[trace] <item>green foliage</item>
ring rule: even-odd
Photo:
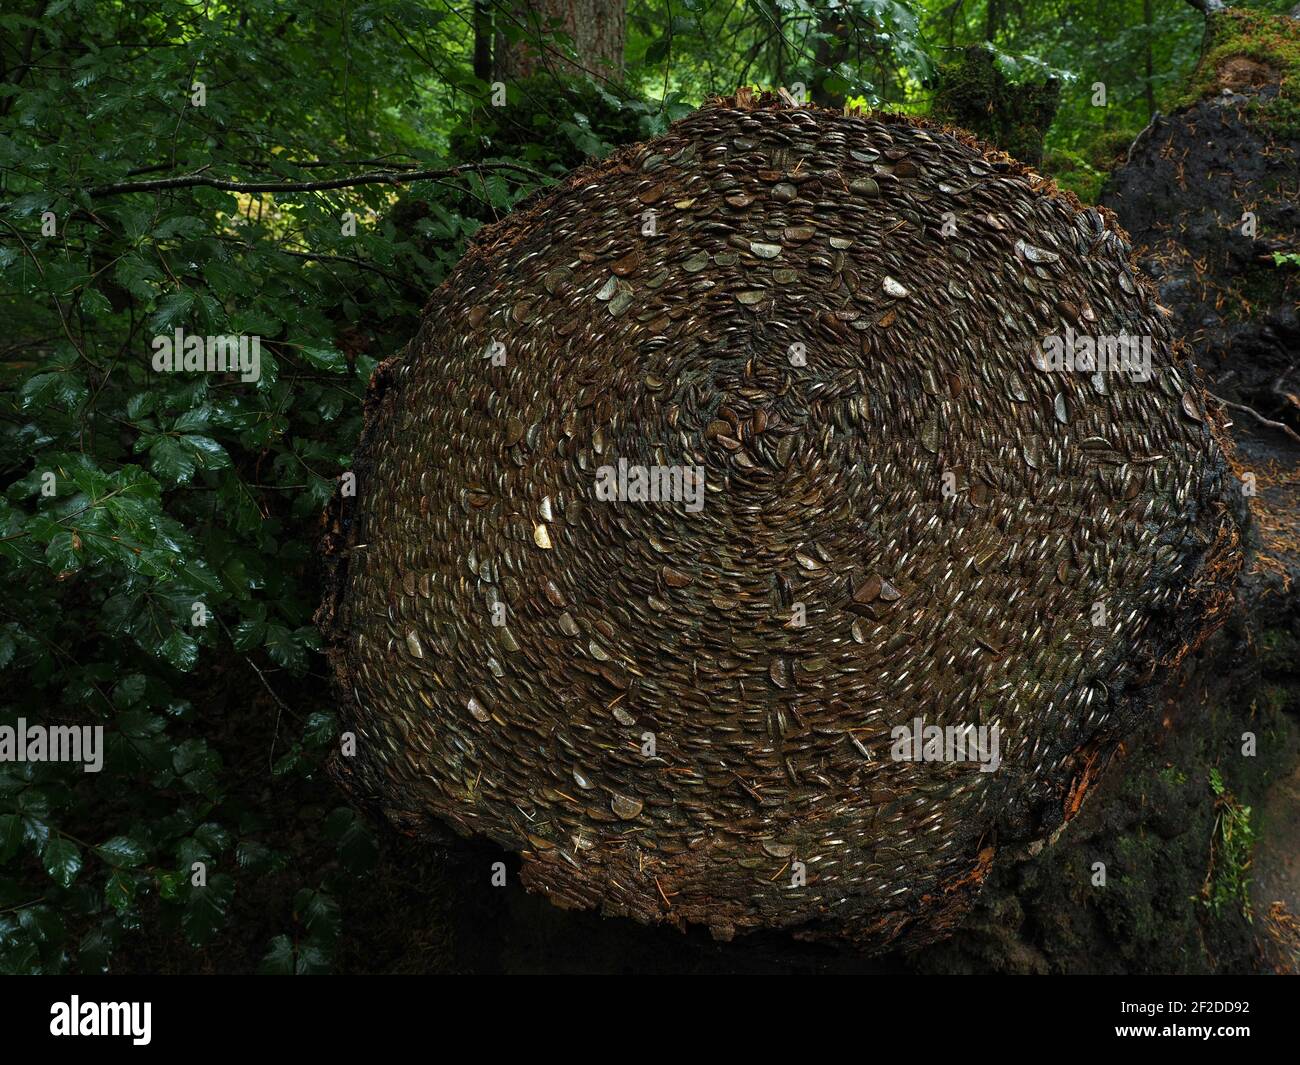
[[[939,70],[939,85],[932,111],[934,118],[970,131],[1016,158],[1035,165],[1041,160],[1045,135],[1052,122],[1059,102],[1060,81],[1051,75],[1041,80],[1012,80],[991,50],[977,46],[968,48],[959,62],[944,65]]]
[[[1249,872],[1254,848],[1254,831],[1251,821],[1251,807],[1242,805],[1226,786],[1219,770],[1212,767],[1209,776],[1210,787],[1215,797],[1216,817],[1212,839],[1210,863],[1202,893],[1202,902],[1218,916],[1225,907],[1237,908],[1248,921],[1252,919]]]
[[[1096,170],[1104,173],[1123,163],[1130,147],[1140,131],[1127,128],[1101,130],[1085,147],[1084,152],[1087,163]]]
[[[1042,171],[1052,177],[1059,187],[1074,193],[1082,203],[1096,204],[1106,175],[1090,164],[1080,153],[1063,148],[1046,152],[1041,164]]]
[[[274,937],[258,971],[267,975],[316,975],[329,971],[331,958],[340,933],[340,917],[337,903],[329,896],[321,892],[304,889],[295,896],[293,911],[295,937],[283,934]]]
[[[1045,153],[1041,169],[1055,180],[1059,186],[1072,192],[1085,204],[1098,203],[1108,173],[1124,162],[1130,146],[1137,135],[1137,131],[1123,129],[1103,130],[1097,132],[1091,141],[1081,143],[1079,149],[1053,148]]]
[[[948,4],[925,4],[922,19],[923,38],[933,47],[959,47],[976,42],[986,42],[999,56],[999,65],[1013,82],[1027,79],[1040,82],[1048,72],[1060,79],[1061,87],[1056,118],[1047,137],[1047,147],[1088,154],[1087,149],[1101,131],[1139,129],[1148,123],[1152,109],[1171,110],[1173,98],[1179,95],[1200,51],[1205,19],[1188,4],[1138,0],[1110,0],[1103,4],[1073,0],[1029,0],[1014,5],[995,3],[990,16],[989,0],[977,0],[954,9]],[[1034,57],[1031,63],[1017,55],[1018,71],[1009,67],[1006,54],[1012,52]],[[1105,103],[1098,103],[1097,84],[1105,86]]]
[[[667,119],[679,117],[691,109],[677,104],[665,109],[634,99],[614,95],[608,87],[586,80],[549,74],[522,79],[506,87],[506,103],[499,107],[490,106],[473,109],[451,133],[450,146],[456,158],[479,163],[504,157],[522,159],[543,171],[560,174],[593,157],[603,156],[612,146],[630,143],[662,132]]]
[[[920,5],[896,0],[834,0],[818,2],[765,0],[734,4],[702,0],[652,0],[630,5],[628,55],[634,59],[628,79],[644,97],[701,101],[709,96],[728,95],[744,84],[770,89],[803,87],[807,98],[821,105],[839,106],[849,99],[872,106],[905,98],[932,72],[933,64],[921,40]]]
[[[163,923],[200,952],[219,940],[245,894],[269,876],[294,884],[287,855],[264,842],[276,827],[257,814],[250,786],[292,789],[316,777],[336,731],[325,704],[287,706],[296,689],[325,694],[312,613],[318,597],[312,566],[319,514],[348,465],[360,423],[360,401],[373,368],[407,341],[423,299],[455,260],[484,212],[503,211],[535,184],[524,170],[483,169],[407,186],[430,207],[417,241],[393,222],[394,186],[382,183],[296,193],[241,193],[201,186],[116,193],[111,185],[193,174],[232,181],[309,182],[383,168],[447,168],[447,132],[474,100],[463,32],[450,13],[403,1],[346,8],[319,0],[287,6],[270,0],[198,7],[177,1],[109,4],[73,0],[36,15],[0,15],[0,313],[7,324],[0,389],[0,572],[12,593],[0,605],[0,725],[67,723],[105,728],[104,768],[87,774],[80,765],[0,762],[0,972],[101,971],[146,923]],[[337,938],[338,908],[329,893],[374,863],[375,839],[347,810],[326,823],[340,850],[327,881],[297,897],[288,952],[278,939],[270,954],[300,973],[325,969]],[[160,372],[153,367],[154,337],[188,334],[260,337],[260,378],[244,382],[238,373]],[[523,142],[510,146],[522,161],[534,156]],[[356,217],[355,237],[345,233],[346,211]]]

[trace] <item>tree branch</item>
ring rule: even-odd
[[[434,170],[378,171],[341,178],[302,182],[239,182],[198,174],[134,182],[123,182],[93,187],[85,191],[93,198],[101,198],[123,194],[195,187],[206,187],[235,192],[308,192],[329,190],[371,184],[398,184],[456,176],[468,171],[487,170],[510,170],[527,174],[531,177],[545,179],[545,175],[518,164],[503,162],[466,165]]]
[[[1142,129],[1130,144],[1127,152],[1125,166],[1131,165],[1134,150],[1137,145],[1147,134],[1151,132],[1161,117],[1161,113],[1157,110],[1152,115],[1146,127]]]
[[[1280,431],[1300,444],[1300,434],[1286,424],[1267,418],[1254,409],[1246,405],[1226,400],[1212,393],[1206,393],[1213,399],[1228,409],[1240,411],[1249,414],[1266,427]]]

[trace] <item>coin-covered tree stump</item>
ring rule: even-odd
[[[1223,618],[1241,560],[1236,487],[1194,377],[1110,215],[1084,209],[1027,168],[963,136],[896,115],[844,116],[745,95],[703,108],[656,139],[586,168],[485,231],[430,302],[408,351],[376,372],[355,467],[356,491],[330,513],[328,595],[320,613],[356,752],[338,756],[334,771],[354,797],[409,833],[432,834],[442,824],[521,854],[524,884],[561,905],[732,933],[762,926],[851,939],[866,948],[938,937],[961,917],[999,853],[1048,838],[1071,817],[1118,742],[1149,714],[1152,686]]]

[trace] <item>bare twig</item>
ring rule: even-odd
[[[222,179],[203,174],[195,174],[136,182],[123,182],[93,187],[86,190],[89,196],[99,198],[129,193],[196,187],[209,187],[231,192],[303,192],[322,191],[371,184],[398,184],[456,176],[468,171],[489,170],[511,170],[539,177],[535,170],[509,162],[455,166],[436,170],[376,171],[347,177],[305,182],[241,182]]]
[[[271,745],[268,755],[268,763],[273,773],[274,770],[274,750],[278,737],[278,733],[281,719],[284,712],[299,720],[299,716],[275,690],[270,684],[263,672],[249,655],[241,655],[245,661],[255,672],[265,689],[271,696],[277,705],[277,711]],[[219,616],[217,620],[233,644],[233,636],[223,620]]]
[[[1300,434],[1284,423],[1267,418],[1249,406],[1225,400],[1212,393],[1208,393],[1211,397],[1226,408],[1243,412],[1251,415],[1266,427],[1280,431],[1298,443],[1300,443]]]
[[[1161,117],[1161,113],[1157,110],[1152,114],[1151,118],[1146,127],[1143,128],[1130,144],[1126,157],[1126,166],[1131,164],[1133,152],[1139,142],[1150,132]]]

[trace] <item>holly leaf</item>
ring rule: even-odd
[[[319,346],[305,345],[300,349],[303,357],[308,363],[320,369],[338,373],[347,372],[347,363],[344,354],[331,346]]]
[[[187,905],[181,919],[182,926],[192,946],[201,947],[209,943],[224,922],[235,888],[234,879],[225,874],[214,874],[206,886],[196,886],[191,888]]]

